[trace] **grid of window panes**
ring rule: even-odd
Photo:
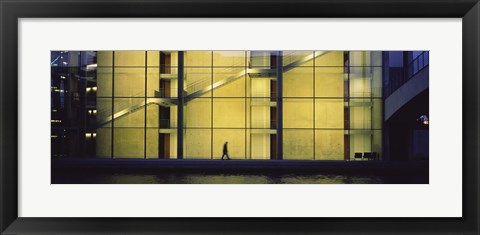
[[[290,160],[320,160],[367,159],[363,156],[374,156],[379,158],[381,150],[382,97],[381,93],[382,69],[382,61],[381,52],[305,51],[284,52],[284,66],[288,67],[289,61],[295,61],[295,58],[307,56],[313,53],[313,60],[290,69],[284,69],[283,86],[283,159]]]
[[[356,154],[381,153],[382,96],[381,92],[382,70],[382,52],[304,51],[283,51],[283,97],[277,101],[277,68],[278,52],[264,51],[185,51],[183,69],[184,73],[182,94],[184,99],[182,136],[183,137],[183,159],[221,159],[224,142],[228,142],[229,157],[233,159],[276,159],[277,105],[283,105],[283,160],[334,160],[355,159]],[[177,158],[177,131],[178,51],[98,51],[96,55],[96,77],[84,86],[87,108],[82,112],[94,118],[86,124],[85,139],[93,142],[93,156],[111,158]]]

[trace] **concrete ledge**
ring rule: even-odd
[[[52,158],[52,172],[76,170],[92,172],[133,173],[163,173],[167,172],[198,173],[281,173],[309,174],[311,173],[332,174],[391,174],[424,173],[428,175],[428,161],[399,162],[377,161],[373,160],[369,161],[338,161],[288,160],[203,160],[173,159],[112,159],[90,158],[85,159],[75,158]]]

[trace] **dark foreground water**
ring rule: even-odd
[[[183,174],[176,174],[172,173],[166,174],[134,174],[136,173],[120,174],[116,173],[112,174],[100,174],[100,173],[84,175],[85,174],[71,174],[68,172],[56,173],[52,174],[52,184],[413,184],[422,184],[428,183],[428,180],[418,176],[370,176],[346,175],[333,175],[311,174],[307,175],[289,174]]]

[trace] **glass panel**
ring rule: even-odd
[[[190,128],[210,128],[212,124],[211,121],[211,117],[212,103],[211,105],[212,98],[198,98],[188,102],[188,105],[184,106],[185,118],[185,127]]]
[[[177,128],[178,116],[178,107],[176,106],[170,106],[170,128]],[[184,127],[185,125],[185,117],[184,119]],[[185,111],[185,107],[184,105],[184,109]]]
[[[168,112],[169,114],[169,110],[163,110],[165,109],[160,110],[161,106],[155,105],[150,105],[146,107],[147,111],[147,117],[146,119],[147,123],[147,127],[160,127],[161,125],[162,124],[169,124],[169,122],[170,115],[167,115]],[[164,116],[167,116],[167,118],[165,119],[169,120],[165,123],[160,120],[160,115]],[[161,111],[165,112],[161,114],[160,113]],[[165,126],[166,125],[162,125],[162,127],[166,127]],[[168,125],[167,127],[165,128],[168,128]]]
[[[251,84],[250,87],[251,90],[250,95],[252,97],[268,97],[268,101],[270,100],[269,97],[275,97],[277,93],[271,92],[276,90],[275,86],[272,89],[272,81],[269,79],[259,78],[257,79],[253,78],[249,80]]]
[[[324,67],[322,68],[315,68],[315,97],[344,97],[344,67]]]
[[[96,101],[96,118],[99,123],[104,123],[112,114],[112,99],[110,98],[97,98]],[[102,124],[102,127],[111,127],[111,122],[109,123]]]
[[[344,129],[344,103],[343,99],[316,99],[315,105],[315,128],[337,128]]]
[[[114,53],[115,58],[114,63],[115,61],[115,66],[139,66],[144,67],[145,65],[145,60],[146,52],[144,51],[115,51],[115,55]]]
[[[144,128],[114,128],[114,158],[144,158]]]
[[[375,129],[382,129],[383,118],[381,117],[383,116],[382,112],[382,108],[383,104],[382,99],[376,98],[377,99],[372,99],[373,104],[372,113],[372,128]]]
[[[370,52],[368,51],[351,51],[349,55],[350,65],[351,66],[369,66],[371,65],[370,60]]]
[[[150,67],[158,67],[160,64],[159,58],[160,56],[160,52],[158,51],[147,51],[147,65]]]
[[[160,78],[159,67],[155,67],[153,68],[147,68],[147,91],[146,93],[148,97],[167,97],[171,97],[171,86],[168,86],[168,90],[165,89],[165,84],[162,84],[163,86],[160,85]],[[168,80],[168,85],[170,85],[170,80]],[[168,96],[167,95],[168,92]]]
[[[271,113],[271,107],[269,106],[252,106],[251,109],[251,128],[270,129],[271,127],[271,118],[272,120]]]
[[[178,136],[176,131],[171,131],[173,132],[169,132],[165,139],[169,139],[167,140],[170,142],[163,145],[169,146],[169,154],[168,158],[171,159],[176,159],[177,157],[177,140]],[[183,151],[185,155],[186,150],[186,146],[184,144]],[[185,140],[185,129],[183,133],[183,137]],[[167,148],[166,146],[165,148]]]
[[[350,69],[350,73],[349,77],[350,81],[350,97],[371,97],[372,79],[372,68],[370,67],[351,67]]]
[[[313,97],[313,68],[305,67],[297,67],[283,73],[283,93],[284,97]]]
[[[315,54],[315,66],[319,67],[322,66],[344,66],[344,52],[342,51],[316,51]]]
[[[247,53],[247,58],[248,66],[251,67],[260,67],[271,68],[273,64],[275,66],[276,62],[274,58],[277,53],[273,51],[250,51],[248,52]]]
[[[371,56],[371,66],[382,66],[382,64],[383,52],[381,51],[372,51],[370,52]]]
[[[373,136],[372,141],[373,139],[372,148],[372,152],[373,152],[378,156],[376,156],[378,160],[382,160],[383,159],[382,144],[382,131],[380,130],[374,130],[373,132]],[[428,146],[428,141],[427,139],[426,145]]]
[[[371,106],[372,104],[371,99],[350,99],[350,128],[353,129],[371,129],[371,117],[372,119]]]
[[[112,66],[113,52],[111,51],[98,51],[97,54],[97,65],[99,69],[99,67],[108,66]]]
[[[211,129],[186,129],[184,144],[185,146],[185,154],[184,159],[211,159],[212,152],[211,151]]]
[[[245,128],[245,99],[241,98],[214,98],[213,103],[214,104],[213,109],[213,128]]]
[[[145,68],[115,68],[114,83],[114,89],[115,97],[145,97]]]
[[[239,67],[245,67],[246,59],[246,55],[245,51],[214,51],[213,54],[213,66],[225,66],[232,67],[230,66]]]
[[[360,154],[363,156],[367,153],[371,153],[372,133],[370,130],[351,130],[350,133],[350,159],[357,160],[361,160],[359,159],[355,159],[354,157],[355,153]],[[364,158],[363,158],[363,160],[368,160]]]
[[[144,104],[145,100],[144,98],[114,98],[114,127],[144,127],[145,123],[145,106],[141,106]],[[137,107],[133,110],[132,107]]]
[[[176,106],[172,106],[168,107],[152,104],[151,104],[147,106],[147,117],[146,119],[147,123],[147,127],[155,127],[163,129],[169,129],[176,128],[177,118],[177,108]]]
[[[314,147],[313,138],[313,130],[307,130],[283,129],[283,160],[313,160],[314,158],[313,152]]]
[[[212,70],[212,68],[205,68],[185,67],[185,77],[184,86],[185,94],[188,95],[204,90],[204,91],[200,93],[202,97],[211,97]]]
[[[283,128],[313,128],[313,99],[283,99]]]
[[[240,68],[236,67],[224,67],[222,68],[214,68],[214,76],[213,74],[214,82],[214,97],[245,97],[246,82],[245,68],[241,67]]]
[[[267,160],[270,159],[271,153],[271,134],[267,133],[251,133],[250,137],[251,139],[251,146],[250,150],[251,154],[251,158],[249,159],[263,159]]]
[[[97,86],[96,91],[92,90],[91,90],[86,93],[91,92],[96,92],[98,98],[99,97],[111,97],[112,95],[112,78],[113,80],[112,72],[112,68],[97,68],[97,77],[96,75],[97,81]]]
[[[227,145],[229,157],[232,159],[245,159],[246,155],[245,154],[245,133],[246,135],[245,129],[213,129],[213,159],[221,159],[223,152],[223,146],[227,141],[229,145]]]
[[[315,130],[315,160],[344,160],[344,130]]]
[[[187,66],[194,66],[207,67],[211,67],[212,65],[212,51],[186,51],[184,54],[184,65]]]
[[[381,98],[382,96],[382,68],[380,67],[376,67],[372,68],[372,97],[376,97]]]
[[[169,53],[170,59],[170,64],[172,67],[170,71],[171,74],[177,74],[178,69],[177,71],[176,67],[178,67],[178,51],[160,51],[163,53],[168,55]],[[164,65],[168,65],[168,63],[167,59],[163,60],[161,59],[160,63]],[[184,65],[188,65],[186,64],[185,63],[185,58],[186,54],[184,51]],[[167,70],[166,72],[168,72]]]
[[[313,51],[283,51],[283,66],[289,67],[287,66],[292,65],[296,67],[300,67],[300,66],[304,67],[306,66],[310,67],[313,66]]]
[[[156,128],[147,128],[146,131],[146,158],[151,158],[156,159],[154,158],[159,158],[160,156],[159,150],[160,144],[164,144],[164,142],[160,143],[159,140],[159,130]]]

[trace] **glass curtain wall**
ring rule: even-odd
[[[283,159],[294,160],[365,160],[364,156],[375,156],[380,157],[381,148],[382,102],[381,86],[382,76],[382,61],[381,52],[305,51],[300,52],[296,51],[292,52],[286,51],[284,55],[283,95],[283,148],[284,154]],[[299,58],[309,58],[308,55],[312,55],[312,59],[299,65],[293,62]],[[355,159],[355,154],[362,157]]]
[[[97,128],[96,141],[97,157],[116,158],[176,158],[176,140],[177,100],[176,53],[172,52],[148,51],[99,51],[97,55],[97,82],[98,86],[96,91],[97,111]]]
[[[283,145],[283,160],[361,160],[355,156],[369,154],[380,155],[382,143],[382,52],[306,51],[282,51],[282,100],[277,100],[277,64],[279,53],[270,51],[185,51],[183,68],[184,74],[182,91],[178,91],[178,51],[100,51],[95,54],[94,78],[86,79],[79,95],[86,97],[85,110],[76,110],[88,116],[85,130],[80,130],[74,138],[91,143],[89,152],[84,155],[108,158],[177,158],[177,140],[180,133],[183,142],[183,159],[221,159],[224,142],[228,142],[229,157],[233,159],[276,159],[278,145]],[[177,106],[179,92],[184,100],[183,129],[178,134],[177,123],[178,111]],[[277,143],[277,105],[282,105],[283,143]],[[52,107],[61,107],[59,91],[52,96]],[[64,127],[52,122],[52,137],[63,135],[53,131]],[[60,76],[58,72],[52,66],[52,79]],[[63,86],[57,78],[55,87]],[[66,145],[57,144],[56,149]]]

